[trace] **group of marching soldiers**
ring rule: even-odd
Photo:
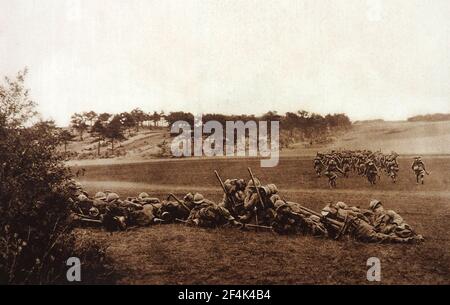
[[[79,183],[73,183],[74,197],[72,204],[72,216],[74,225],[92,224],[102,226],[109,231],[124,230],[128,227],[178,222],[193,226],[212,228],[223,227],[236,227],[242,230],[268,230],[281,234],[305,234],[338,239],[344,236],[348,236],[363,242],[396,243],[414,243],[423,241],[423,237],[416,234],[408,224],[395,212],[391,210],[385,210],[379,201],[373,200],[367,209],[349,206],[342,202],[327,204],[320,213],[316,212],[297,203],[283,200],[274,184],[263,185],[253,174],[249,168],[251,179],[247,182],[243,179],[228,179],[223,182],[219,175],[215,172],[224,193],[221,202],[217,203],[207,199],[201,193],[188,193],[181,199],[170,193],[166,201],[151,197],[146,193],[141,193],[136,197],[129,197],[123,200],[116,193],[108,191],[96,193],[92,198],[84,191]]]
[[[349,173],[354,173],[367,179],[371,185],[376,184],[377,178],[380,179],[380,172],[383,170],[393,183],[396,183],[399,170],[397,159],[398,155],[395,151],[388,154],[384,154],[379,151],[373,152],[369,150],[359,150],[353,151],[349,150],[341,151],[333,151],[329,153],[317,153],[313,161],[313,165],[317,176],[320,177],[322,174],[327,177],[330,188],[336,188],[338,176],[349,177]],[[424,174],[430,174],[426,171],[425,166],[420,156],[414,158],[412,169],[416,177],[417,184],[424,183]]]

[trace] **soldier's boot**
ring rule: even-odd
[[[247,212],[246,214],[239,216],[239,221],[243,223],[247,222],[251,219],[253,215],[251,213]]]
[[[243,223],[242,223],[238,221],[234,220],[233,223],[233,225],[239,228],[242,228],[243,227]]]
[[[158,224],[159,224],[166,222],[162,219],[158,218],[154,218],[153,221],[153,223]]]

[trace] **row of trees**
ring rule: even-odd
[[[445,114],[443,113],[434,113],[436,114],[419,115],[411,117],[410,116],[407,120],[410,122],[425,121],[446,121],[450,120],[450,113]]]
[[[96,124],[106,126],[114,120],[120,120],[123,129],[134,129],[138,132],[140,128],[149,127],[157,127],[160,123],[161,119],[165,117],[164,112],[159,112],[155,111],[152,113],[147,113],[137,107],[130,112],[124,112],[115,115],[108,113],[97,113],[93,111],[78,113],[74,113],[71,117],[71,127],[77,131],[80,136],[80,140],[83,140],[83,135],[87,132],[91,132]]]
[[[81,141],[85,132],[89,132],[91,136],[95,137],[98,144],[98,150],[97,154],[100,155],[100,147],[102,141],[110,141],[112,153],[114,153],[114,142],[124,140],[126,131],[131,132],[131,130],[139,131],[140,128],[158,127],[159,123],[162,118],[169,126],[178,121],[185,121],[193,126],[194,122],[194,117],[193,113],[180,111],[176,112],[171,112],[166,115],[162,112],[153,112],[153,114],[146,113],[140,109],[136,108],[130,112],[124,112],[117,114],[102,113],[98,114],[93,111],[73,114],[71,118],[71,127],[78,132]],[[351,120],[344,114],[332,114],[322,115],[301,110],[296,112],[288,112],[283,115],[278,114],[276,111],[270,111],[260,116],[248,115],[203,114],[202,118],[203,122],[214,120],[219,122],[225,125],[227,121],[258,121],[262,120],[269,121],[279,121],[281,129],[288,137],[296,137],[302,140],[320,137],[333,131],[345,130],[351,127]],[[67,143],[73,140],[75,136],[67,130],[64,130],[61,135],[65,151],[67,150]]]
[[[224,125],[225,125],[226,121],[236,121],[240,120],[245,122],[250,120],[257,121],[263,120],[266,121],[280,121],[280,126],[282,131],[290,133],[291,135],[295,132],[301,132],[304,138],[310,138],[329,132],[346,130],[350,128],[352,124],[348,116],[342,113],[336,114],[328,114],[324,116],[317,114],[302,110],[295,112],[288,112],[283,115],[278,114],[277,111],[270,111],[260,116],[250,115],[235,115],[213,114],[204,114],[201,121],[205,122],[213,120],[217,121]],[[194,120],[194,114],[187,112],[172,112],[164,118],[170,125],[179,120],[187,121],[192,127]]]

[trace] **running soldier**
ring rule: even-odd
[[[320,177],[323,169],[324,168],[324,164],[322,162],[322,154],[318,153],[317,154],[313,161],[314,167],[317,177]]]
[[[378,169],[376,165],[372,160],[368,160],[365,170],[365,174],[368,180],[372,185],[376,184],[376,178],[379,177]]]
[[[329,162],[325,172],[324,171],[324,175],[328,177],[328,181],[330,188],[334,188],[336,187],[336,183],[337,177],[338,179],[337,172],[338,172],[344,175],[346,175],[345,174],[342,169],[339,168],[336,161],[332,159]]]
[[[399,169],[396,159],[388,159],[386,162],[386,170],[387,174],[391,179],[393,183],[396,183],[397,177]]]
[[[416,184],[420,184],[418,183],[424,184],[424,176],[425,172],[428,176],[429,175],[422,160],[420,156],[416,157],[415,157],[411,167],[415,174],[416,178]]]

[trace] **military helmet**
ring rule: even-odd
[[[110,192],[112,193],[108,193],[106,200],[107,202],[111,202],[119,199],[120,198],[117,193]]]
[[[200,204],[204,202],[204,196],[202,194],[198,193],[196,193],[193,198],[195,204]]]
[[[106,194],[103,192],[97,192],[94,197],[95,199],[102,200],[106,199]]]
[[[82,194],[80,194],[77,198],[78,201],[80,202],[84,202],[88,200],[88,197],[86,195]]]
[[[348,205],[345,203],[340,201],[336,203],[335,206],[337,208],[344,209],[348,208]]]
[[[193,194],[189,192],[189,193],[186,194],[183,198],[184,201],[190,202],[194,200],[194,196]]]
[[[149,194],[145,192],[141,192],[138,196],[139,200],[140,199],[148,198],[149,196]]]
[[[270,201],[275,202],[282,199],[281,198],[278,194],[277,194],[275,194],[270,197]]]
[[[278,190],[275,184],[268,184],[267,187],[269,190],[271,194],[275,194],[278,193]]]
[[[89,215],[93,217],[97,217],[100,213],[98,209],[95,207],[91,207],[89,210]]]
[[[76,181],[74,179],[70,179],[69,181],[68,179],[67,186],[72,189],[76,189],[77,188]]]
[[[250,179],[248,183],[247,182],[247,187],[255,187],[255,184],[253,183],[253,179]],[[260,183],[259,179],[255,178],[254,180],[256,184],[256,187],[260,187],[261,185],[261,181]]]
[[[334,213],[333,209],[329,206],[327,206],[323,208],[321,212],[321,215],[326,217],[327,216],[330,214],[334,214]]]
[[[369,204],[369,208],[372,210],[374,210],[380,205],[382,205],[381,201],[377,200],[378,199],[374,199],[372,200],[371,200]]]
[[[276,200],[274,204],[275,209],[277,209],[282,206],[285,205],[285,202],[281,200]]]

